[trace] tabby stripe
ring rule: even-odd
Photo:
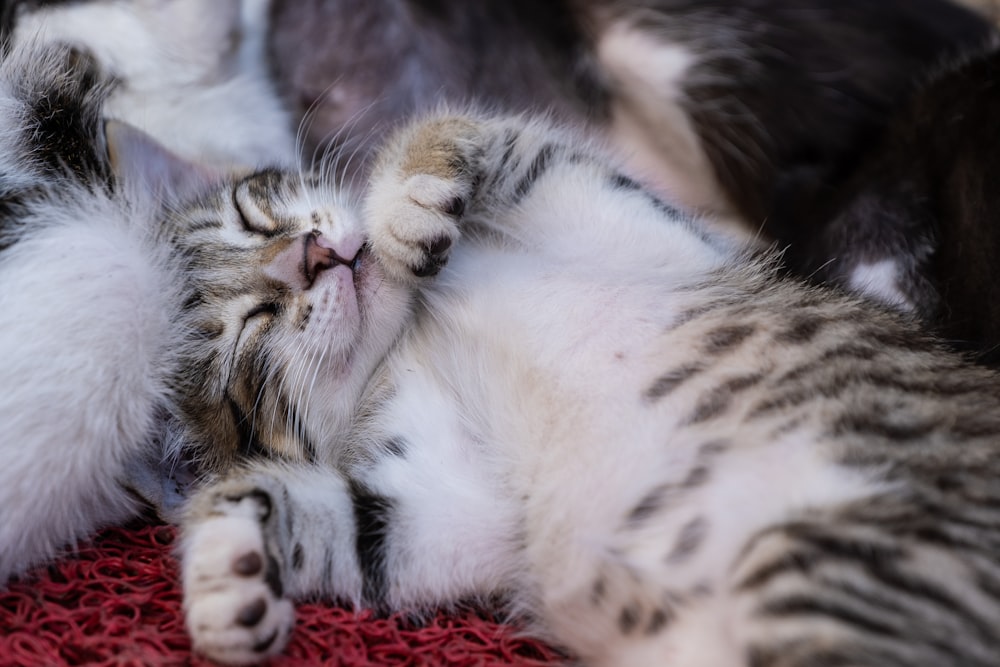
[[[405,457],[409,447],[409,445],[405,438],[397,436],[384,440],[381,447],[392,455],[401,458]]]
[[[388,590],[386,564],[388,531],[394,504],[391,499],[375,494],[359,481],[351,479],[350,490],[356,527],[356,550],[359,566],[363,579],[363,598],[366,603],[381,610],[385,607]]]
[[[703,542],[708,531],[708,525],[705,517],[696,517],[684,525],[678,533],[675,543],[666,557],[666,562],[672,565],[676,565],[684,562],[697,551]]]
[[[528,168],[527,172],[519,181],[515,186],[513,203],[515,204],[522,200],[529,192],[540,176],[547,170],[552,159],[555,154],[556,148],[554,144],[549,143],[542,146],[537,153]]]
[[[886,651],[880,646],[867,645],[862,647],[847,643],[830,647],[829,642],[818,643],[797,644],[794,656],[791,648],[785,643],[776,648],[754,645],[748,649],[746,659],[747,667],[854,667],[858,665],[880,665],[896,667],[909,667],[900,656]]]
[[[720,355],[738,347],[752,336],[756,330],[753,325],[745,324],[743,325],[726,325],[708,333],[703,348],[703,352],[708,355]]]
[[[841,559],[858,563],[871,583],[884,587],[875,605],[889,607],[895,606],[891,599],[898,600],[909,609],[917,601],[948,610],[947,615],[961,617],[985,639],[992,637],[993,630],[991,626],[947,592],[937,587],[933,583],[908,576],[900,571],[899,559],[903,554],[902,550],[864,541],[842,540],[828,536],[811,535],[798,535],[810,543],[810,549],[793,552],[787,552],[744,577],[737,585],[736,589],[745,591],[757,589],[785,573],[808,573],[824,561]]]
[[[682,425],[689,426],[705,422],[718,417],[725,413],[728,409],[732,400],[731,394],[720,389],[716,389],[704,395],[698,400],[692,413],[682,421]]]
[[[504,148],[497,173],[502,174],[508,173],[517,166],[510,164],[517,143],[518,135],[516,131],[512,129],[507,129],[504,134],[503,143]]]
[[[226,401],[238,435],[238,451],[243,458],[268,458],[268,449],[260,440],[252,421],[242,410],[234,399],[227,392]]]
[[[673,221],[682,221],[687,223],[686,229],[692,232],[704,242],[715,247],[721,248],[721,246],[716,238],[709,235],[702,225],[696,225],[690,215],[684,212],[644,189],[643,193],[651,206],[667,218]]]
[[[754,373],[749,375],[731,378],[702,396],[698,401],[692,414],[682,422],[686,425],[692,425],[704,422],[722,415],[729,409],[735,396],[758,385],[766,377],[761,373]]]
[[[736,590],[750,590],[764,585],[774,578],[788,572],[808,572],[820,561],[831,559],[863,563],[894,563],[905,554],[901,548],[869,541],[822,534],[816,527],[805,524],[786,524],[759,532],[748,541],[737,558],[736,564],[751,555],[759,543],[775,535],[782,535],[802,543],[796,550],[787,550],[774,559],[761,565],[743,577],[736,585]]]
[[[710,441],[701,447],[696,460],[682,481],[678,483],[664,483],[656,486],[646,493],[627,515],[626,524],[640,524],[667,507],[668,503],[672,497],[681,495],[685,492],[703,485],[708,482],[711,475],[709,464],[713,458],[727,449],[729,444],[724,441]]]
[[[874,358],[878,353],[878,349],[872,346],[854,343],[846,343],[825,351],[818,357],[806,363],[792,369],[777,378],[775,382],[775,386],[798,380],[817,371],[829,370],[830,362],[840,359],[855,361],[868,361]]]
[[[967,440],[985,437],[994,437],[1000,434],[1000,423],[997,422],[998,415],[988,414],[977,415],[976,421],[968,419],[961,421],[947,424],[948,431],[956,438],[960,440]]]
[[[662,484],[655,487],[650,491],[646,493],[636,506],[627,514],[627,522],[634,524],[641,523],[653,516],[665,506],[668,493],[673,487],[667,484]]]
[[[804,595],[792,595],[782,598],[769,600],[759,608],[759,613],[765,616],[781,618],[790,617],[800,620],[805,616],[822,616],[851,626],[856,629],[860,629],[867,633],[893,638],[900,638],[899,630],[850,606],[827,599],[808,597]]]
[[[222,229],[224,225],[223,221],[218,217],[207,217],[194,219],[192,215],[191,219],[185,219],[184,224],[186,231],[193,233],[202,231]]]
[[[888,415],[878,414],[859,415],[855,414],[846,414],[837,419],[831,429],[834,436],[839,437],[849,434],[854,434],[869,437],[875,437],[896,442],[901,442],[925,438],[937,428],[938,424],[936,420],[903,424],[887,422]]]
[[[610,182],[612,188],[616,190],[629,191],[640,191],[643,189],[641,184],[624,174],[615,172],[611,175]]]
[[[650,402],[655,402],[671,393],[679,386],[702,371],[705,367],[700,364],[694,363],[677,368],[666,373],[658,378],[647,388],[643,394],[644,398]]]
[[[858,337],[866,340],[881,348],[891,348],[903,350],[908,352],[917,351],[926,351],[935,349],[936,347],[932,340],[913,331],[886,327],[874,327],[860,331]]]
[[[934,607],[946,610],[946,615],[961,619],[966,628],[991,643],[996,640],[996,631],[992,624],[980,617],[949,592],[931,582],[906,575],[895,568],[880,567],[870,572],[879,583],[912,599],[920,600]]]
[[[983,385],[967,384],[958,381],[951,383],[944,379],[925,381],[907,379],[905,369],[897,369],[891,373],[873,373],[861,367],[824,377],[813,385],[801,386],[772,398],[762,401],[749,411],[747,419],[755,419],[811,401],[817,396],[833,399],[858,386],[869,386],[875,389],[894,390],[900,394],[950,398],[980,394],[984,391]],[[952,433],[973,437],[997,434],[1000,430],[1000,423],[966,422],[947,425]],[[811,362],[807,366],[794,369],[777,380],[776,385],[799,379],[807,372],[820,370],[821,364]]]
[[[787,573],[809,573],[817,563],[823,560],[817,552],[805,548],[804,550],[788,550],[777,557],[759,566],[740,580],[736,586],[736,590],[751,590],[756,589],[766,584],[773,579]]]
[[[815,534],[811,528],[802,525],[799,531],[789,531],[790,536],[812,543],[822,554],[830,554],[859,562],[865,566],[865,572],[875,581],[912,599],[916,598],[937,607],[946,609],[949,615],[962,618],[983,638],[994,638],[995,634],[994,628],[952,595],[932,582],[905,574],[899,567],[899,559],[904,553],[901,549],[877,544],[866,541],[844,540],[832,536]]]
[[[776,334],[774,337],[775,342],[783,344],[792,344],[803,345],[812,341],[822,328],[829,320],[822,316],[813,314],[801,314],[794,317],[790,326],[786,329]]]

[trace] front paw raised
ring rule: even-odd
[[[369,203],[369,213],[377,222],[371,230],[371,243],[374,254],[390,274],[399,280],[406,281],[436,275],[446,264],[449,252],[459,236],[458,218],[462,211],[467,193],[461,183],[426,174],[417,174],[407,178],[395,193],[384,192],[373,196]]]
[[[289,638],[294,622],[293,604],[284,597],[279,563],[270,550],[263,528],[272,508],[266,492],[254,490],[244,494],[217,496],[212,514],[189,529],[185,535],[182,569],[185,620],[195,651],[217,662],[234,665],[253,664],[281,651]]]
[[[366,212],[373,251],[390,275],[402,281],[436,275],[446,264],[449,252],[459,237],[459,221],[472,195],[473,178],[468,160],[468,136],[474,126],[461,117],[447,117],[414,126],[384,148],[379,167],[373,177]]]

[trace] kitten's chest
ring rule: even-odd
[[[506,369],[522,367],[530,375],[541,374],[561,384],[582,385],[599,380],[604,383],[617,379],[637,382],[642,359],[687,307],[685,298],[669,290],[669,277],[626,267],[586,266],[541,253],[499,251],[482,249],[459,256],[435,289],[427,295],[427,308],[436,329],[427,342],[444,346],[448,350],[461,349],[484,364],[502,363]]]
[[[426,447],[457,452],[501,452],[518,460],[548,443],[577,441],[575,433],[585,433],[595,441],[622,433],[622,423],[630,420],[642,431],[673,429],[672,415],[649,409],[644,393],[666,366],[683,365],[691,350],[664,344],[679,317],[690,305],[690,297],[666,288],[669,279],[664,275],[586,266],[528,253],[483,251],[459,256],[426,294],[416,324],[391,361],[395,393],[383,423]]]

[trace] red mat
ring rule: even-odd
[[[70,665],[101,665],[123,667],[190,665],[206,667],[211,664],[191,654],[181,615],[177,563],[171,551],[175,536],[174,529],[163,525],[141,525],[108,530],[49,568],[43,568],[0,591],[0,667],[26,667]],[[422,665],[497,667],[504,665],[543,667],[563,664],[559,654],[542,644],[518,636],[516,630],[471,613],[461,616],[440,616],[430,623],[416,627],[399,618],[377,619],[368,612],[357,613],[331,606],[304,604],[298,607],[297,627],[285,655],[268,663],[277,667],[297,665],[377,666]]]

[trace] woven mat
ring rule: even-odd
[[[165,525],[139,525],[108,530],[50,567],[40,569],[0,591],[0,667],[26,667],[72,665],[99,665],[127,667],[179,665],[206,666],[210,663],[191,654],[180,611],[177,561],[171,553],[176,531]],[[370,666],[423,665],[498,667],[502,665],[545,667],[562,664],[559,654],[541,644],[517,635],[517,630],[471,612],[460,616],[441,615],[426,625],[414,626],[399,618],[383,619],[321,604],[303,604],[298,607],[297,627],[285,655],[268,663],[277,667],[304,665]]]

